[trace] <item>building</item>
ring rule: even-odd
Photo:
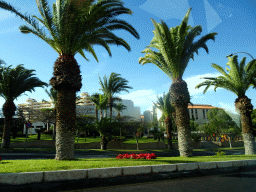
[[[222,108],[215,107],[210,105],[198,104],[194,104],[194,106],[193,106],[190,104],[188,104],[189,116],[191,120],[193,116],[195,120],[198,124],[203,124],[207,122],[208,122],[207,116],[207,112],[211,109],[215,108],[222,109]]]
[[[94,116],[96,115],[95,108],[95,104],[91,101],[89,99],[89,94],[85,92],[80,93],[80,97],[77,101],[76,110],[77,115],[90,115]],[[140,107],[134,106],[134,105],[133,101],[129,100],[123,100],[119,102],[121,103],[127,107],[126,109],[120,112],[121,117],[122,116],[129,116],[133,117],[133,120],[139,121],[141,120],[140,115]],[[34,109],[50,108],[54,108],[54,103],[51,101],[47,101],[43,100],[42,102],[38,102],[34,99],[29,98],[25,101],[28,103],[22,104],[18,104],[19,107],[24,107]],[[36,134],[35,129],[41,128],[45,128],[45,125],[41,122],[34,122],[33,121],[32,126],[29,130],[30,135],[31,134]],[[109,109],[103,111],[103,117],[109,117]],[[118,112],[114,107],[112,113],[113,117],[117,116]],[[29,112],[25,111],[24,113],[27,117],[28,119],[29,115]],[[100,120],[100,113],[101,111],[99,109],[98,114],[98,120]],[[24,135],[25,133],[26,127],[24,124]],[[47,130],[50,129],[48,125]],[[119,103],[115,101],[114,103]]]

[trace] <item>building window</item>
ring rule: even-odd
[[[208,109],[206,109],[206,117],[208,120],[207,113],[208,113]]]
[[[205,109],[203,109],[203,119],[205,119]]]
[[[197,109],[195,109],[196,117],[197,120],[198,118],[198,116]]]
[[[193,109],[191,109],[192,113],[192,118],[194,118],[194,114]]]

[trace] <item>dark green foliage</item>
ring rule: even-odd
[[[206,123],[202,126],[201,127],[204,132],[210,135],[216,134],[216,136],[220,136],[221,134],[228,133],[237,134],[241,133],[241,127],[240,129],[232,119],[223,109],[213,108],[208,111],[207,115],[209,122],[210,123]]]
[[[196,141],[200,141],[201,139],[201,137],[200,136],[196,134],[193,134],[191,135],[193,140]]]

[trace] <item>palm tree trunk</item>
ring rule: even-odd
[[[2,140],[1,148],[10,148],[10,141],[11,131],[12,121],[12,117],[15,113],[16,109],[16,107],[13,101],[8,101],[8,100],[4,103],[3,108],[3,114],[5,118],[4,123],[3,133]]]
[[[101,150],[106,150],[108,142],[108,141],[105,136],[102,136],[101,146]]]
[[[112,118],[112,112],[113,102],[112,97],[109,98],[108,107],[109,105],[110,118]]]
[[[253,109],[253,105],[251,103],[251,99],[245,96],[238,98],[235,103],[236,108],[240,111],[242,128],[242,132],[245,150],[245,155],[250,155],[255,154],[255,145],[254,147],[255,142],[255,138],[252,133],[252,125],[251,114]]]
[[[102,109],[101,112],[101,121],[103,117]]]
[[[172,150],[173,149],[172,144],[172,132],[171,134],[172,128],[172,121],[170,117],[171,116],[167,116],[165,119],[166,127],[167,135],[168,149]]]
[[[53,131],[52,140],[55,141],[56,139],[56,116],[57,112],[56,114],[56,108],[54,108],[55,120]]]
[[[98,109],[95,107],[96,120],[97,123],[98,121]]]
[[[171,104],[175,109],[175,114],[176,116],[175,123],[177,127],[178,135],[178,141],[180,156],[185,157],[191,157],[193,152],[192,143],[191,132],[189,115],[188,110],[188,103],[190,102],[190,98],[186,82],[180,78],[176,78],[178,79],[173,79],[173,81],[170,88],[170,100]]]
[[[58,160],[71,159],[75,159],[74,156],[74,142],[75,130],[76,108],[76,91],[74,90],[70,90],[60,89],[59,91],[58,89],[57,100],[58,98],[57,107],[57,122],[56,129],[57,127],[56,134],[56,154],[55,159]]]
[[[10,140],[11,130],[10,132],[11,127],[12,117],[10,116],[5,116],[4,125],[3,132],[2,141],[1,148],[10,148]]]

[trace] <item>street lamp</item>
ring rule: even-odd
[[[241,53],[245,53],[252,57],[252,59],[254,59],[249,53],[243,52],[238,52],[234,53],[233,53],[225,57],[230,57],[237,53]]]

